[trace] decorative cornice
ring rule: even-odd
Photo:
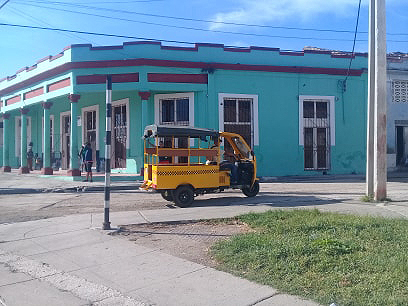
[[[78,94],[68,94],[68,98],[71,103],[77,103],[79,100],[81,96]]]
[[[144,101],[148,100],[151,94],[149,91],[139,91],[138,93],[142,100],[143,101]]]
[[[41,104],[44,110],[45,109],[50,109],[52,107],[53,103],[51,102],[42,102]]]
[[[19,109],[19,110],[22,115],[26,115],[29,111],[29,108],[23,108]]]
[[[151,59],[142,58],[138,59],[117,60],[97,61],[69,62],[38,74],[25,80],[0,90],[0,97],[33,85],[34,84],[67,72],[77,69],[110,68],[117,67],[130,67],[145,66],[162,67],[185,68],[195,68],[202,69],[208,67],[209,62],[198,62],[171,60]],[[219,63],[215,62],[210,64],[214,69],[248,71],[279,72],[310,74],[317,74],[338,75],[345,76],[348,72],[350,76],[360,76],[365,71],[362,69],[350,69],[350,71],[346,68],[308,67],[310,66],[283,66],[265,65],[243,64],[239,64]]]

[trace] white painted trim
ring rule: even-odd
[[[51,151],[54,152],[55,135],[55,117],[54,115],[50,115],[50,119],[52,119],[52,124],[51,128],[53,133],[52,136]]]
[[[189,100],[189,125],[190,127],[194,127],[195,122],[194,117],[195,116],[194,111],[194,92],[188,92],[184,93],[164,94],[158,94],[154,95],[154,103],[155,113],[154,111],[155,119],[155,124],[159,124],[160,120],[160,108],[159,106],[160,100],[165,99],[171,99],[188,98]]]
[[[330,145],[335,147],[335,96],[318,96],[300,95],[299,98],[299,145],[302,146],[304,145],[303,124],[303,101],[306,100],[327,100],[329,103],[329,112],[330,134]]]
[[[51,151],[54,152],[54,146],[55,130],[54,131],[55,123],[54,119],[55,121],[54,115],[50,115],[50,121],[52,118],[52,126],[50,126],[51,130],[53,131],[52,140],[51,147]],[[44,117],[43,115],[41,119],[42,125],[42,131],[41,129],[42,135],[41,133],[42,143],[41,148],[43,151],[44,147]]]
[[[60,112],[60,129],[59,133],[60,137],[60,154],[63,150],[62,144],[63,146],[62,140],[64,135],[63,134],[63,122],[62,118],[65,116],[70,116],[71,118],[71,111]],[[72,123],[72,117],[71,119],[71,125]]]
[[[218,93],[219,116],[219,131],[224,131],[224,111],[223,102],[225,98],[238,99],[251,99],[253,103],[252,102],[252,107],[253,137],[253,146],[259,146],[259,117],[258,110],[259,112],[258,99],[258,95],[244,94],[222,93]]]
[[[16,138],[15,145],[15,156],[17,157],[21,157],[21,127],[17,124],[19,124],[19,120],[21,120],[21,116],[16,116],[15,119],[15,140]],[[32,124],[31,116],[26,116],[27,120],[27,146],[28,148],[28,144],[32,141],[32,132],[31,134],[32,126],[31,128]]]
[[[125,98],[120,100],[112,101],[112,106],[111,123],[113,126],[114,115],[113,111],[113,107],[122,105],[126,105],[126,123],[127,127],[126,129],[127,133],[126,138],[126,149],[129,149],[130,147],[130,120],[129,122],[130,115],[129,102],[129,98]],[[112,142],[111,142],[113,145],[113,140],[114,134],[112,129]]]
[[[0,128],[0,147],[3,147],[4,139],[4,134],[3,136],[4,132],[4,126]],[[0,123],[3,123],[3,119],[0,119]]]
[[[85,125],[86,127],[85,118],[85,112],[97,111],[96,112],[96,150],[99,150],[99,126],[99,105],[91,105],[93,106],[83,107],[81,110],[81,120],[82,124],[81,127],[81,131],[82,145],[85,145],[84,141],[85,137]]]
[[[195,116],[194,107],[194,92],[187,92],[183,93],[163,94],[158,94],[154,95],[154,108],[155,124],[160,124],[160,100],[165,99],[173,99],[188,98],[189,100],[189,125],[190,127],[194,127],[195,123],[194,116]],[[190,139],[190,146],[194,146],[194,139]]]

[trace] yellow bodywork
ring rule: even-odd
[[[215,146],[201,147],[190,147],[190,138],[187,139],[188,148],[175,148],[173,136],[170,147],[162,147],[157,135],[154,144],[145,139],[144,148],[144,182],[140,188],[147,190],[152,188],[156,190],[176,190],[179,186],[186,185],[190,185],[194,190],[207,189],[222,189],[231,187],[230,177],[231,175],[230,170],[220,170],[221,160],[221,154],[220,143],[222,138],[231,145],[236,160],[252,163],[254,170],[251,182],[251,186],[256,182],[256,159],[251,149],[242,137],[238,134],[226,132],[220,132],[216,137],[217,142]],[[185,159],[183,163],[177,162],[181,156]],[[205,163],[200,162],[204,156],[208,161]]]
[[[219,165],[209,165],[203,164],[189,165],[185,165],[151,164],[144,164],[144,183],[141,187],[145,189],[153,188],[159,190],[176,189],[178,186],[186,184],[191,185],[194,189],[207,188],[217,188],[230,185],[230,178],[228,170],[219,170]]]

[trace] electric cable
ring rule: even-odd
[[[100,10],[128,14],[150,17],[165,18],[169,19],[178,20],[200,22],[208,23],[213,24],[218,24],[240,26],[252,27],[265,28],[280,29],[289,30],[312,31],[323,32],[346,33],[355,33],[351,30],[341,30],[325,29],[307,28],[291,27],[279,26],[263,25],[240,23],[210,20],[182,17],[163,15],[144,13],[137,12],[133,11],[99,7],[90,6],[86,5],[82,5],[78,3],[72,3],[56,1],[35,1],[29,0],[21,1],[23,0],[19,0],[12,2],[14,3],[37,6],[29,3],[39,3],[55,5],[80,7],[93,10]],[[404,35],[408,36],[408,33],[387,33],[387,35]],[[122,2],[98,2],[98,4],[103,3],[120,3]],[[357,32],[363,34],[368,34],[368,31]],[[156,0],[161,1],[163,0]]]
[[[346,83],[350,73],[352,63],[354,56],[355,46],[357,34],[359,22],[360,13],[361,5],[361,0],[359,0],[359,2],[357,14],[355,30],[353,45],[351,55],[349,64],[345,80],[344,81],[344,91],[345,89]]]
[[[214,30],[198,28],[189,27],[164,24],[157,23],[144,21],[135,20],[123,18],[109,16],[83,12],[75,11],[59,8],[55,8],[37,5],[31,5],[36,7],[49,9],[66,12],[84,15],[103,18],[115,20],[145,24],[165,27],[169,27],[188,30],[217,33],[236,35],[250,36],[257,37],[279,38],[290,39],[309,40],[332,41],[352,41],[351,39],[333,38],[302,37],[296,36],[290,36],[274,35],[264,34],[248,33],[228,31]],[[368,40],[366,39],[362,40],[357,40],[362,42]]]

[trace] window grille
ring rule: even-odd
[[[159,109],[160,107],[160,124],[175,125],[182,125],[189,126],[189,98],[172,98],[170,99],[164,99],[160,100]]]
[[[408,80],[393,80],[392,83],[392,90],[393,102],[400,103],[400,102],[404,103],[408,102]]]
[[[241,99],[227,98],[223,100],[224,106],[224,131],[231,132],[239,134],[244,138],[248,145],[252,147],[253,141],[253,133],[252,106],[253,102],[252,99]]]
[[[304,166],[305,170],[325,170],[329,169],[330,153],[330,129],[329,106],[328,100],[303,100],[303,122],[304,152]]]

